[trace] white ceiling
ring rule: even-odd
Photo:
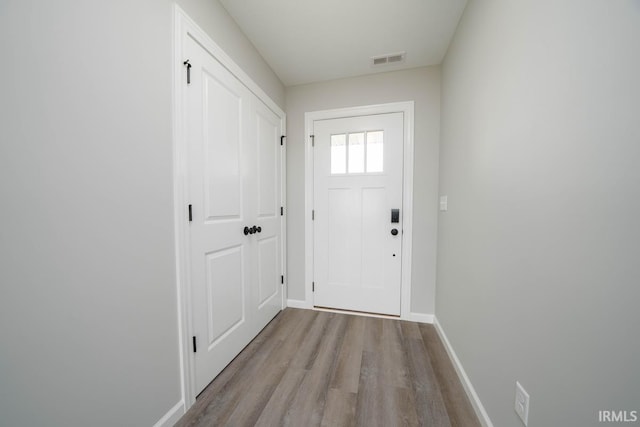
[[[286,86],[386,71],[438,64],[442,61],[467,0],[220,0],[224,6]],[[371,68],[370,57],[406,51],[406,59],[404,63]]]

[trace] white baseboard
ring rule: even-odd
[[[287,299],[287,307],[304,309],[308,309],[310,308],[305,300],[301,300]]]
[[[418,313],[410,312],[407,317],[402,319],[405,320],[421,323],[432,324],[434,323],[434,315],[430,314]]]
[[[455,352],[452,347],[445,333],[437,319],[434,317],[433,325],[444,344],[446,350],[452,362],[460,380],[483,427],[494,427],[472,384]]]
[[[184,402],[181,400],[172,408],[159,420],[154,424],[154,427],[173,427],[178,421],[185,413]]]

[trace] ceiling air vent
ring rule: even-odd
[[[375,67],[385,65],[392,64],[396,64],[404,62],[405,58],[405,52],[399,52],[401,53],[396,53],[379,56],[371,57],[371,65]]]
[[[373,65],[379,65],[386,64],[388,60],[388,58],[386,57],[379,57],[377,58],[372,58],[373,60]]]

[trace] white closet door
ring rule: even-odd
[[[273,223],[274,201],[278,196],[279,178],[271,169],[279,166],[271,141],[274,137],[273,117],[261,111],[256,97],[201,46],[189,39],[186,43],[185,52],[192,66],[190,83],[186,89],[188,141],[188,193],[192,209],[192,220],[190,224],[190,292],[192,327],[197,348],[194,361],[196,394],[200,392],[250,341],[255,335],[280,309],[280,287],[274,287],[274,277],[280,274],[278,251],[279,227]],[[258,226],[259,220],[262,225],[262,233],[244,234],[244,227]]]
[[[255,324],[258,332],[282,309],[282,293],[281,276],[282,272],[281,249],[281,214],[280,210],[281,192],[281,142],[282,129],[281,119],[258,99],[254,97],[252,104],[252,125],[255,137],[251,141],[255,162],[252,168],[257,176],[256,195],[254,199],[256,206],[256,215],[255,224],[259,230],[255,235],[255,261],[252,265],[254,281],[252,304],[252,311],[256,316]]]
[[[192,65],[190,83],[186,89],[186,109],[188,149],[188,196],[192,206],[190,228],[190,292],[192,328],[197,349],[194,355],[195,389],[198,394],[255,336],[282,309],[281,211],[281,150],[282,120],[208,52],[188,37],[184,52]]]

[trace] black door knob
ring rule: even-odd
[[[259,226],[255,226],[255,225],[251,227],[245,226],[243,230],[245,236],[246,235],[257,233],[260,233],[262,230],[263,229]]]
[[[391,231],[391,233],[394,237],[395,236],[398,234],[398,230],[395,228],[394,227]]]

